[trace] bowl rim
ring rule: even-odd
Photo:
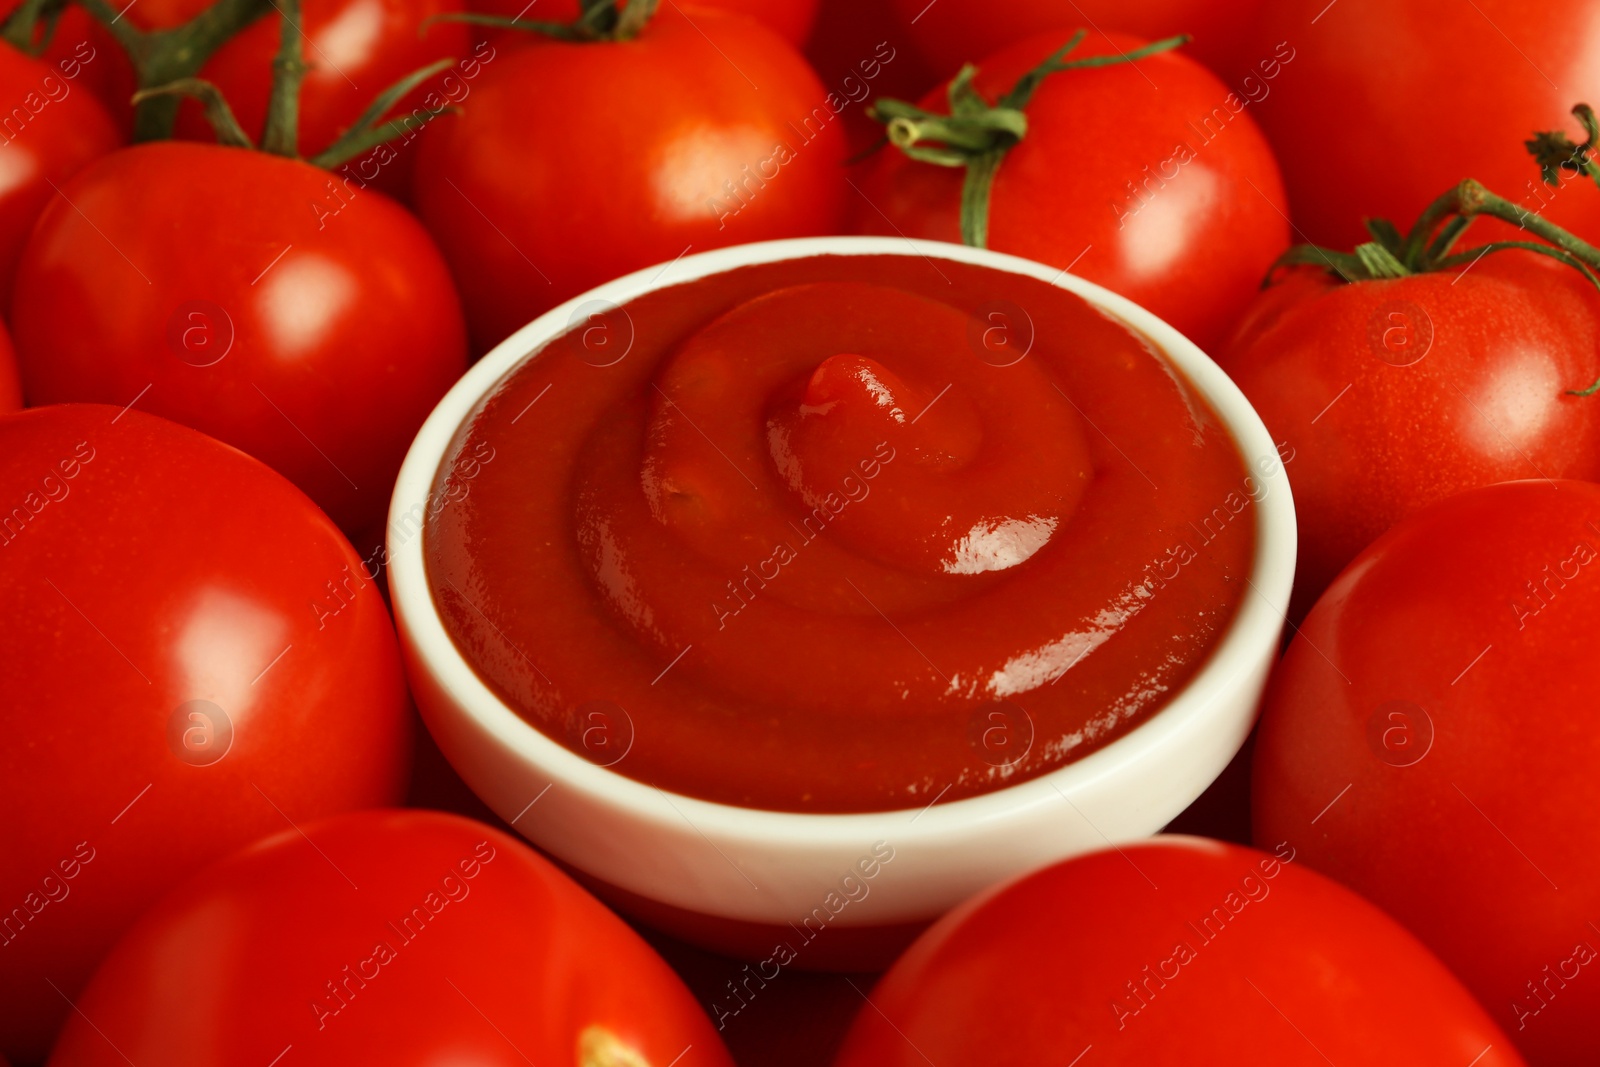
[[[1137,765],[1162,747],[1178,743],[1229,692],[1230,682],[1259,666],[1261,641],[1276,642],[1283,626],[1295,564],[1296,522],[1286,469],[1273,439],[1247,399],[1221,368],[1179,331],[1132,301],[1062,269],[992,250],[908,238],[838,236],[785,239],[718,248],[648,267],[579,294],[537,317],[494,347],[459,379],[430,413],[408,451],[395,484],[387,523],[389,582],[396,621],[416,644],[417,653],[455,705],[483,731],[564,788],[644,822],[680,829],[683,821],[705,837],[758,840],[768,845],[826,844],[852,847],[892,822],[897,846],[952,838],[1063,798]],[[599,300],[621,305],[649,292],[751,265],[827,255],[907,255],[965,263],[1030,277],[1074,293],[1155,346],[1206,399],[1233,437],[1248,476],[1267,488],[1255,505],[1256,545],[1245,598],[1199,670],[1156,713],[1101,748],[1034,777],[940,804],[941,793],[924,806],[841,813],[812,813],[745,807],[673,792],[591,762],[545,735],[508,706],[479,676],[445,629],[427,581],[423,549],[434,479],[459,428],[487,394],[569,328],[576,309]],[[397,524],[421,505],[422,526],[396,543]],[[1257,470],[1258,457],[1273,456],[1270,472]]]

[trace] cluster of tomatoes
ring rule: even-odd
[[[1600,1060],[1600,831],[1593,766],[1600,753],[1600,484],[1600,180],[1594,116],[1577,101],[1600,92],[1600,35],[1577,4],[1434,0],[931,0],[139,0],[21,0],[0,31],[0,717],[0,1052],[19,1064],[561,1063],[613,1067],[725,1064],[739,1024],[706,1005],[801,978],[752,979],[735,965],[684,981],[624,922],[506,830],[442,811],[436,752],[407,794],[416,731],[381,577],[385,511],[401,459],[426,414],[473,360],[541,312],[618,275],[715,247],[780,237],[865,233],[980,243],[1085,276],[1150,308],[1212,352],[1262,414],[1288,466],[1301,528],[1292,631],[1251,748],[1183,826],[1258,846],[1168,836],[1067,862],[980,896],[934,924],[862,1001],[837,1064],[1262,1062],[1567,1066]],[[1231,786],[1252,774],[1248,830]]]

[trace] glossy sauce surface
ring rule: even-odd
[[[1241,601],[1255,544],[1254,481],[1215,412],[1149,343],[1064,289],[986,268],[909,256],[825,256],[740,269],[650,293],[619,308],[583,307],[572,328],[508,374],[465,423],[442,466],[424,547],[430,584],[450,635],[487,684],[536,727],[581,755],[643,782],[704,799],[782,810],[837,812],[910,808],[985,792],[1074,760],[1120,735],[1164,704],[1202,664]]]

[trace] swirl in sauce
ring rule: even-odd
[[[822,257],[749,267],[658,291],[591,317],[514,368],[459,430],[435,490],[449,502],[430,517],[424,543],[430,584],[452,638],[486,683],[531,723],[562,744],[625,775],[690,796],[767,809],[838,812],[910,808],[989,791],[1082,757],[1159,709],[1203,663],[1236,611],[1254,551],[1255,519],[1245,465],[1232,439],[1196,390],[1146,341],[1069,292],[1014,274],[908,256]]]

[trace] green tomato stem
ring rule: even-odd
[[[384,122],[380,120],[404,97],[424,81],[454,66],[454,60],[445,59],[413,72],[396,82],[381,93],[351,127],[326,149],[311,159],[312,164],[331,170],[379,145],[417,128],[452,109],[448,106],[425,108],[421,114],[414,113]]]
[[[1539,215],[1528,212],[1506,199],[1492,192],[1473,179],[1467,179],[1456,188],[1459,203],[1458,210],[1461,215],[1472,217],[1487,215],[1515,225],[1530,232],[1565,251],[1591,268],[1600,268],[1600,250]]]
[[[155,88],[141,90],[134,95],[133,101],[136,105],[152,97],[167,95],[197,99],[203,105],[205,116],[215,132],[219,143],[231,147],[255,148],[252,141],[242,128],[232,110],[216,85],[203,79],[191,78],[178,80]]]
[[[140,31],[106,0],[74,0],[105,28],[126,52],[134,68],[139,89],[150,89],[196,76],[213,53],[228,40],[271,9],[271,0],[221,0],[181,26],[155,31]],[[145,141],[171,138],[181,97],[173,94],[154,94],[144,97],[135,109],[134,141]]]
[[[581,0],[581,14],[571,22],[563,23],[476,13],[456,13],[433,16],[427,23],[442,21],[486,25],[536,34],[569,43],[593,43],[626,41],[637,37],[646,27],[658,9],[659,0]]]
[[[303,56],[303,37],[300,0],[271,0],[279,10],[281,19],[279,49],[273,61],[273,79],[261,144],[262,151],[291,158],[298,158],[298,136],[300,93],[306,67]]]
[[[474,25],[483,25],[534,33],[571,43],[577,43],[595,39],[577,32],[572,23],[560,23],[541,20],[520,19],[497,15],[478,13],[463,12],[430,16],[423,24],[423,28],[438,22],[456,22]]]

